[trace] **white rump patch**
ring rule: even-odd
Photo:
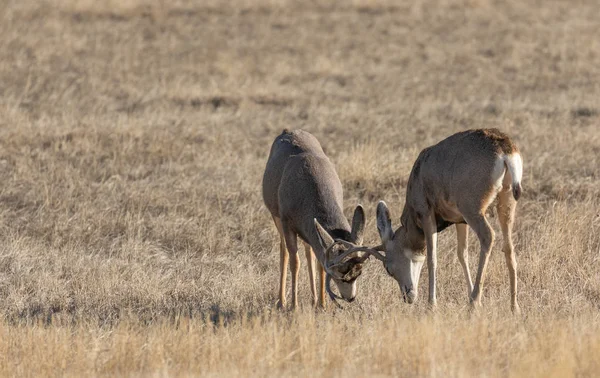
[[[504,179],[505,171],[504,157],[498,157],[495,163],[492,171],[491,178],[494,190],[497,194],[502,188],[502,184]]]
[[[519,153],[513,153],[515,154],[507,155],[503,158],[506,162],[507,166],[511,173],[512,177],[512,181],[513,185],[521,182],[523,173],[523,166],[522,159]]]

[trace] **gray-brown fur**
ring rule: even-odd
[[[392,234],[390,229],[389,212],[383,202],[378,207],[378,227],[387,250],[388,270],[399,271],[404,268],[390,265],[404,265],[396,256],[408,249],[414,256],[426,254],[430,280],[429,285],[430,292],[429,299],[432,304],[436,302],[435,281],[437,233],[455,223],[459,229],[459,260],[464,269],[472,302],[479,303],[487,261],[494,239],[494,234],[485,216],[487,207],[497,198],[504,239],[504,248],[510,273],[512,305],[518,311],[516,296],[516,268],[511,237],[515,206],[521,192],[520,177],[522,166],[518,149],[509,137],[495,129],[481,129],[457,133],[422,151],[415,162],[408,181],[405,206],[401,218],[402,226]],[[472,285],[467,263],[466,246],[467,229],[461,224],[468,224],[476,233],[481,243],[480,262],[474,288]],[[403,282],[400,288],[410,294],[414,287]],[[414,300],[417,293],[412,293]],[[396,260],[394,264],[389,261]]]
[[[459,132],[424,150],[420,154],[414,164],[408,181],[406,197],[412,200],[407,201],[401,218],[402,224],[410,225],[409,217],[419,219],[419,215],[427,213],[432,209],[440,223],[439,228],[452,224],[465,222],[462,212],[479,212],[482,202],[474,202],[473,197],[485,201],[494,193],[490,193],[490,174],[493,170],[498,156],[519,152],[510,138],[496,129],[480,129]],[[419,221],[416,225],[420,228]]]
[[[296,306],[296,280],[299,262],[297,255],[297,236],[303,241],[307,249],[307,258],[311,255],[308,250],[312,250],[318,261],[317,265],[321,276],[321,285],[320,302],[324,306],[324,294],[323,286],[326,249],[323,239],[330,243],[332,239],[340,239],[353,243],[360,243],[362,239],[362,230],[364,226],[364,213],[361,207],[357,208],[352,229],[343,212],[343,193],[342,186],[333,164],[325,154],[318,140],[308,132],[301,130],[290,131],[284,130],[273,142],[263,178],[263,199],[277,226],[281,237],[281,248],[280,307],[285,304],[285,273],[288,255],[292,272],[292,294],[293,306]],[[340,275],[354,279],[360,275],[360,261],[349,259],[346,264],[338,267]],[[315,218],[331,238],[319,236],[315,225]],[[312,287],[314,272],[309,265]],[[334,253],[341,253],[340,246],[336,246]],[[314,296],[317,291],[311,287]],[[339,287],[342,283],[337,282]]]

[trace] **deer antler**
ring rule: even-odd
[[[384,246],[382,245],[377,246],[373,247],[357,246],[349,242],[339,239],[335,242],[344,246],[349,249],[343,253],[338,256],[332,261],[329,257],[330,248],[326,251],[327,268],[331,268],[340,264],[345,260],[351,256],[356,255],[360,252],[366,252],[362,260],[363,261],[371,255],[382,261],[385,261],[385,256],[378,252],[384,250]]]
[[[351,256],[359,254],[361,252],[365,252],[363,256],[361,256],[359,263],[364,261],[371,255],[384,262],[386,257],[377,251],[384,251],[384,246],[382,245],[371,248],[363,246],[357,246],[349,242],[339,239],[325,251],[326,262],[324,267],[327,273],[326,282],[326,290],[329,296],[338,308],[343,308],[337,301],[337,299],[343,299],[342,297],[334,293],[331,288],[331,279],[336,278],[340,279],[342,278],[338,272],[331,269],[340,265]],[[333,259],[330,256],[331,251],[336,244],[340,244],[349,249]]]
[[[326,290],[328,294],[333,302],[338,308],[343,309],[343,308],[337,301],[337,299],[343,299],[343,298],[339,296],[332,291],[331,286],[332,275],[328,273],[327,272],[326,281]]]

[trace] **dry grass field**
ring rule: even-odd
[[[6,0],[0,1],[0,376],[429,376],[544,377],[592,376],[600,373],[600,3],[596,1],[393,0],[313,1],[288,0],[178,1]],[[300,280],[300,310],[294,313],[275,310],[280,253],[276,230],[262,202],[260,184],[271,141],[284,128],[303,128],[318,137],[337,168],[344,186],[346,215],[360,202],[368,213],[366,244],[378,243],[374,210],[378,200],[385,199],[398,226],[409,171],[420,150],[461,129],[495,126],[513,136],[524,156],[524,193],[518,205],[515,232],[522,317],[510,315],[507,265],[498,246],[491,255],[481,314],[470,315],[462,270],[457,260],[454,227],[443,232],[439,238],[438,309],[432,314],[426,306],[427,271],[422,272],[419,302],[411,306],[402,302],[398,285],[373,258],[359,280],[358,300],[342,309],[312,310],[303,252]],[[475,270],[479,244],[470,233],[471,268]],[[497,219],[490,220],[499,236]]]

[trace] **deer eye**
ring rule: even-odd
[[[345,273],[343,278],[342,281],[347,283],[351,283],[355,281],[361,274],[362,270],[361,271],[362,265],[360,264],[355,264]]]
[[[360,274],[358,276],[347,279],[344,276],[344,279],[342,280],[344,283],[351,284],[355,281],[356,281],[356,280]]]

